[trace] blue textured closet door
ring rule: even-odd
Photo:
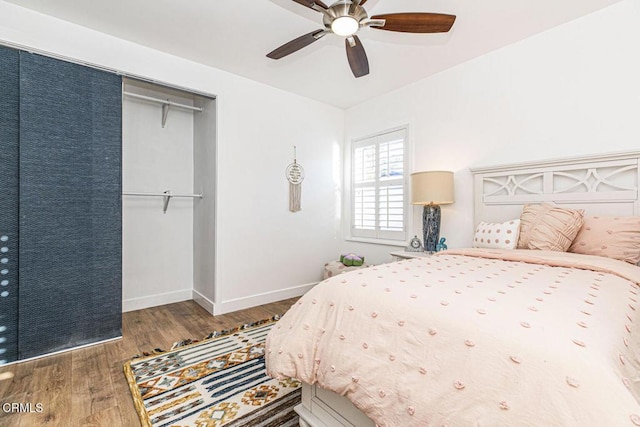
[[[20,207],[19,358],[23,359],[119,336],[121,331],[121,79],[117,75],[37,55],[20,52]]]
[[[19,143],[19,61],[18,52],[11,49],[0,47],[0,213],[0,365],[17,360],[18,324],[18,245],[19,163],[18,151]]]

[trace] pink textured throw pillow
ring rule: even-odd
[[[623,217],[601,216],[584,217],[584,224],[568,251],[576,253],[601,256],[620,260],[635,264],[640,263],[640,217],[632,216]]]
[[[539,205],[528,204],[523,207],[520,218],[520,234],[517,247],[520,249],[530,249],[560,251],[564,252],[570,247],[574,239],[582,226],[584,211],[559,207],[550,203],[543,203]]]

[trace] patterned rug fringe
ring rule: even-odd
[[[209,339],[221,337],[234,334],[234,333],[267,323],[277,321],[281,318],[281,315],[275,315],[270,318],[264,319],[250,323],[243,324],[239,326],[229,329],[223,329],[219,331],[213,331],[201,339],[187,339],[173,343],[169,351],[189,345],[196,344]],[[131,360],[139,359],[139,358],[162,354],[168,351],[156,347],[152,352],[145,352],[132,356]]]
[[[278,315],[269,318],[235,327],[212,332],[200,340],[183,340],[175,343],[168,352],[158,348],[134,357],[125,364],[124,370],[142,426],[205,426],[212,427],[249,425],[259,427],[290,426],[297,425],[298,417],[293,408],[301,399],[300,382],[294,379],[275,380],[267,376],[264,360],[265,340],[269,331],[282,316]]]
[[[189,339],[177,342],[172,345],[171,350],[210,339],[215,338],[231,335],[240,331],[255,327],[267,323],[277,321],[281,318],[281,315],[275,315],[270,318],[264,319],[251,323],[244,324],[230,329],[224,329],[220,331],[215,331],[211,333],[206,336],[201,340],[193,340]]]

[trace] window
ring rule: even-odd
[[[350,237],[357,238],[404,241],[406,237],[407,210],[405,204],[407,197],[407,156],[406,128],[401,128],[352,142],[351,150]]]

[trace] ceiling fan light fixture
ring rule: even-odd
[[[339,17],[332,21],[331,25],[331,29],[336,35],[348,37],[356,33],[359,28],[359,24],[357,20],[350,16],[343,16]]]
[[[379,30],[408,33],[436,33],[449,32],[457,16],[447,14],[419,12],[389,13],[369,17],[363,6],[368,0],[335,0],[329,7],[321,0],[292,0],[296,3],[322,14],[322,23],[324,28],[316,30],[289,41],[266,55],[269,58],[278,60],[311,44],[326,35],[332,33],[345,38],[345,45],[348,62],[354,77],[358,78],[369,74],[369,65],[366,53],[356,33],[361,27],[365,27]]]

